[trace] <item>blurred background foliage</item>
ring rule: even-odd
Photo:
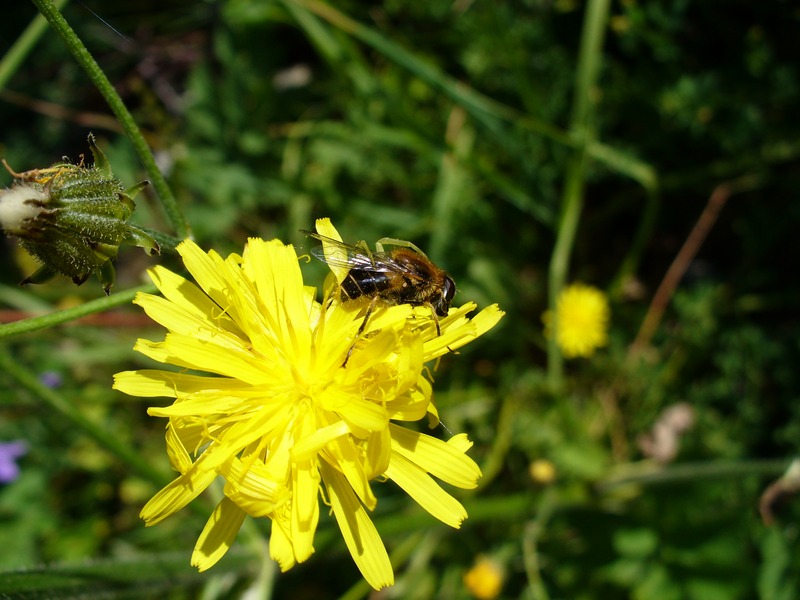
[[[494,557],[505,569],[504,598],[780,599],[796,597],[800,569],[796,501],[773,506],[775,522],[768,528],[758,514],[759,496],[798,452],[800,433],[798,227],[800,60],[800,8],[790,1],[612,2],[588,124],[599,141],[586,157],[584,203],[568,276],[608,290],[612,304],[611,344],[590,359],[568,361],[564,386],[548,386],[541,314],[547,307],[547,274],[575,143],[569,136],[586,3],[575,0],[380,2],[131,0],[122,4],[84,0],[67,4],[63,14],[99,62],[140,125],[200,244],[224,254],[240,250],[249,235],[309,245],[300,232],[327,215],[349,241],[387,236],[413,240],[451,273],[459,286],[457,301],[498,302],[508,315],[492,334],[438,365],[434,393],[446,427],[469,433],[485,476],[478,493],[462,497],[471,516],[459,532],[448,531],[386,489],[375,520],[395,557],[398,582],[384,597],[469,598],[461,578],[480,554]],[[25,439],[29,446],[19,479],[0,488],[0,565],[5,569],[109,559],[131,568],[127,589],[103,588],[112,597],[236,597],[256,567],[233,554],[209,578],[184,565],[205,518],[188,510],[157,528],[145,530],[136,513],[155,489],[55,411],[44,410],[35,386],[25,388],[7,372],[0,374],[0,440]],[[93,130],[118,176],[128,185],[147,177],[104,101],[57,36],[48,31],[5,81],[0,92],[0,155],[18,172],[87,153],[86,135]],[[111,375],[121,369],[152,366],[131,351],[135,338],[161,335],[140,312],[131,307],[96,315],[88,321],[4,340],[4,353],[25,365],[112,434],[166,471],[162,423],[145,416],[146,403],[110,391]],[[359,596],[358,575],[329,521],[323,525],[314,558],[276,579],[275,598]],[[99,297],[103,291],[93,279],[79,289],[64,281],[20,289],[15,284],[34,269],[8,240],[3,244],[0,301],[5,322]],[[630,351],[651,300],[715,189],[726,199],[644,349]],[[694,423],[681,438],[677,455],[658,464],[640,443],[670,406],[686,409]],[[148,265],[177,263],[128,249],[120,254],[116,292],[141,284]],[[8,50],[37,12],[25,3],[2,18],[2,47]],[[171,233],[151,189],[137,199],[136,223]],[[142,580],[142,554],[164,569],[166,552],[177,552],[169,577]],[[529,469],[534,460],[553,467],[552,479]],[[310,280],[322,282],[323,264],[304,267]]]

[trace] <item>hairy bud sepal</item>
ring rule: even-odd
[[[116,279],[113,263],[122,244],[140,246],[152,255],[159,253],[159,246],[153,238],[128,222],[135,208],[133,198],[149,183],[145,181],[126,189],[113,174],[105,156],[90,135],[88,141],[94,160],[94,166],[75,165],[67,162],[55,164],[48,168],[16,173],[8,169],[16,180],[11,188],[0,191],[0,225],[6,232],[19,238],[22,247],[42,263],[41,268],[20,283],[42,283],[57,274],[67,275],[79,286],[93,273],[97,275],[107,294]]]

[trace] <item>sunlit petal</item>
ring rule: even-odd
[[[467,512],[460,503],[447,493],[421,468],[401,456],[393,458],[385,474],[394,481],[419,504],[432,515],[444,523],[455,528],[459,528],[463,520],[467,518]]]
[[[191,564],[196,567],[202,572],[213,566],[226,553],[233,543],[244,520],[246,513],[227,498],[223,498],[213,512],[200,535],[191,558]]]
[[[342,475],[322,461],[320,466],[333,511],[343,535],[346,545],[367,582],[376,590],[394,584],[392,566],[385,548],[378,533],[363,507]]]

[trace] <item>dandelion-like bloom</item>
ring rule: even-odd
[[[608,341],[607,335],[610,317],[610,309],[606,295],[597,288],[579,283],[575,283],[565,288],[558,297],[556,308],[557,316],[557,328],[556,341],[566,358],[583,357],[591,357],[598,348],[606,345]],[[553,321],[551,311],[546,311],[542,318],[545,325],[545,337],[552,338]]]
[[[148,526],[157,523],[189,504],[219,475],[225,480],[224,494],[195,545],[191,563],[203,571],[216,563],[232,544],[246,515],[271,518],[270,554],[284,571],[311,556],[321,500],[330,506],[352,556],[368,583],[377,589],[394,583],[388,554],[368,514],[378,502],[369,483],[376,478],[391,479],[438,520],[457,528],[467,515],[461,504],[442,489],[431,476],[462,489],[474,488],[481,473],[476,463],[465,454],[472,443],[462,434],[443,441],[399,425],[437,413],[431,402],[431,385],[423,375],[423,364],[458,348],[491,329],[504,314],[494,305],[469,318],[476,305],[468,303],[439,320],[440,336],[429,308],[405,305],[377,307],[357,340],[367,303],[339,301],[337,293],[318,303],[315,289],[304,285],[294,248],[275,240],[249,239],[242,255],[220,256],[213,251],[206,253],[188,239],[177,248],[197,285],[164,268],[156,267],[149,272],[164,297],[141,294],[134,301],[169,331],[162,342],[138,340],[135,349],[155,360],[211,375],[142,370],[116,374],[114,387],[130,395],[176,398],[172,406],[148,409],[150,415],[168,418],[166,440],[171,466],[181,474],[147,503],[140,514]],[[326,236],[339,238],[330,224],[322,222],[317,229]]]

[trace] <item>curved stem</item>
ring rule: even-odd
[[[84,70],[105,99],[126,133],[154,185],[166,214],[177,236],[185,239],[190,233],[187,223],[166,181],[157,166],[148,145],[130,113],[107,77],[79,38],[63,17],[52,0],[31,0],[40,12],[64,41],[74,57]]]

